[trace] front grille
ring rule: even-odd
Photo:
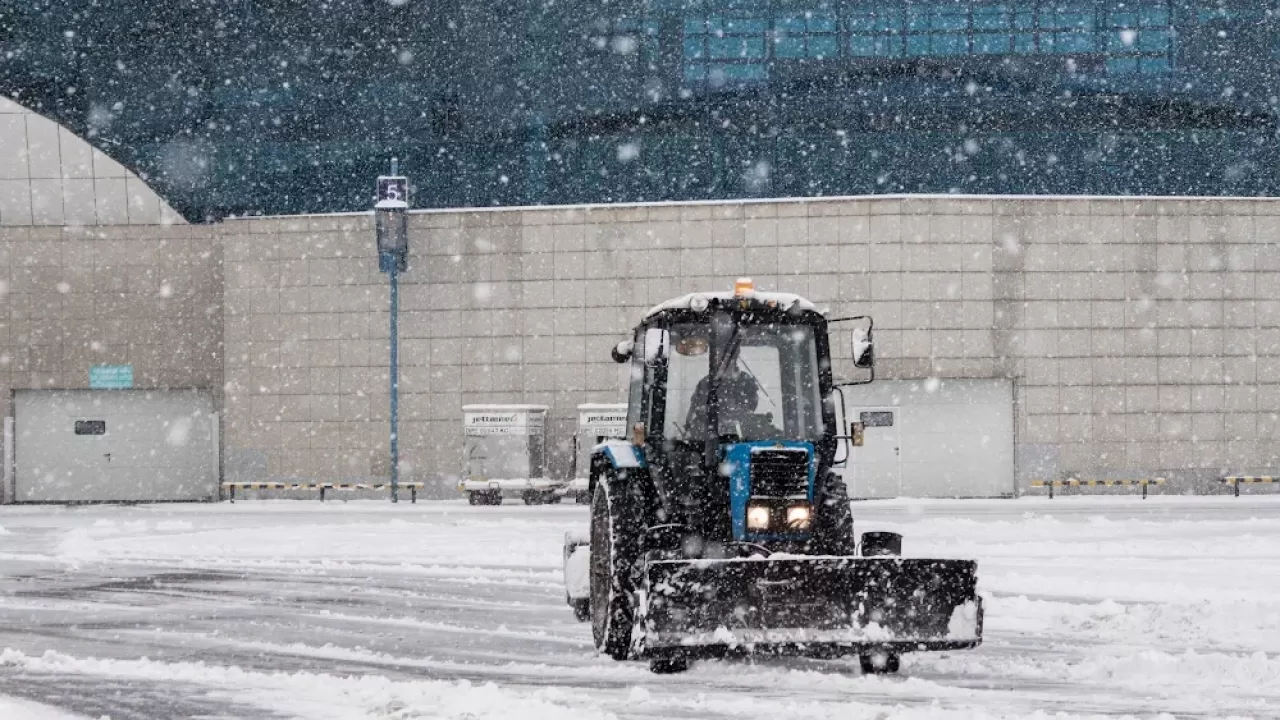
[[[751,453],[751,497],[787,497],[808,496],[809,454],[806,449],[790,449],[761,450]]]

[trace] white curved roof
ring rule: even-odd
[[[695,298],[703,298],[709,302],[714,299],[722,300],[733,300],[737,295],[731,291],[718,291],[714,292],[699,292],[691,293],[669,300],[654,307],[648,311],[644,317],[648,318],[664,310],[683,309],[692,309],[692,303]],[[774,302],[780,307],[784,309],[816,310],[816,306],[806,299],[796,294],[787,293],[756,291],[750,291],[742,296],[763,303]]]
[[[186,224],[185,220],[138,176],[66,128],[0,95],[0,226],[85,226]]]
[[[467,412],[545,412],[550,408],[546,405],[528,404],[470,404],[462,406],[462,411]]]

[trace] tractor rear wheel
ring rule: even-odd
[[[634,614],[631,602],[629,572],[631,561],[629,545],[622,536],[626,523],[625,497],[610,492],[610,482],[602,478],[596,486],[592,504],[590,542],[590,607],[594,643],[598,650],[616,660],[626,660],[629,655]]]

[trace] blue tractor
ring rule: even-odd
[[[896,672],[901,652],[971,648],[981,643],[982,611],[974,560],[902,558],[900,535],[866,532],[858,543],[844,482],[834,468],[859,441],[856,426],[847,435],[836,427],[843,392],[834,381],[827,325],[853,322],[850,372],[874,373],[870,318],[828,319],[809,302],[795,295],[756,292],[748,281],[740,281],[732,293],[693,293],[665,303],[648,312],[631,337],[613,350],[614,360],[631,366],[628,411],[629,438],[604,442],[593,451],[590,472],[591,532],[565,551],[584,577],[575,584],[590,597],[569,599],[583,620],[590,619],[596,648],[616,660],[647,659],[653,672],[680,672],[695,658],[764,653],[819,656],[858,655],[866,673]]]

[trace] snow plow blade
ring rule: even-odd
[[[713,656],[737,652],[791,654],[809,654],[879,650],[899,652],[972,648],[982,641],[982,605],[976,593],[976,561],[854,557],[792,557],[718,560],[659,560],[648,563],[640,610],[641,632],[636,648],[640,656],[678,653],[691,656]]]

